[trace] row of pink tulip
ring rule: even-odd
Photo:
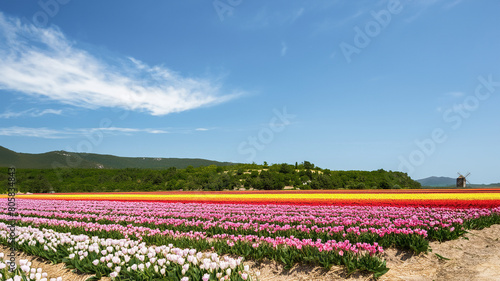
[[[490,215],[495,212],[500,214],[500,207],[493,210],[481,209],[411,208],[345,206],[341,207],[331,206],[296,206],[292,209],[288,206],[217,205],[213,204],[179,204],[139,202],[119,202],[61,201],[55,206],[49,201],[30,200],[25,208],[19,208],[19,214],[47,217],[87,220],[110,220],[116,222],[124,221],[132,223],[164,224],[173,227],[182,226],[199,226],[205,229],[212,227],[218,227],[226,229],[253,229],[257,231],[265,230],[271,233],[293,229],[309,232],[340,232],[344,230],[348,232],[353,231],[352,227],[363,227],[369,231],[369,227],[392,229],[402,228],[411,229],[427,229],[431,227],[448,228],[455,224],[461,224],[466,220]]]
[[[115,231],[120,233],[127,237],[135,237],[141,240],[146,236],[162,235],[177,238],[184,238],[200,240],[210,238],[205,232],[182,232],[178,231],[153,229],[146,227],[129,225],[125,226],[117,224],[104,224],[71,220],[63,220],[35,217],[20,217],[18,221],[24,223],[36,226],[43,225],[58,227],[80,228],[86,231]],[[299,249],[306,246],[310,246],[316,248],[321,251],[350,252],[354,254],[362,252],[367,252],[371,255],[379,253],[383,253],[383,248],[377,244],[361,243],[352,244],[347,240],[338,242],[334,240],[324,241],[313,241],[310,239],[300,239],[293,237],[277,237],[275,238],[251,235],[246,236],[221,234],[222,235],[212,235],[211,239],[227,240],[229,244],[234,243],[239,241],[252,243],[254,245],[260,245],[264,243],[271,245],[275,248],[282,246],[293,247]],[[7,215],[0,215],[0,220],[7,220],[11,217]]]
[[[397,234],[417,234],[426,237],[428,231],[418,228],[410,228],[403,226],[395,227],[394,224],[382,228],[366,227],[361,228],[358,226],[353,227],[337,226],[296,225],[264,224],[244,222],[191,220],[172,218],[160,218],[124,215],[113,215],[107,216],[103,214],[74,213],[66,212],[51,212],[32,210],[21,210],[17,212],[23,216],[31,216],[47,218],[67,219],[87,222],[104,220],[116,223],[125,222],[139,224],[162,225],[172,228],[180,226],[193,227],[199,227],[205,230],[214,227],[225,229],[238,230],[253,230],[256,232],[265,231],[269,233],[283,232],[290,230],[295,230],[307,233],[313,232],[318,233],[325,233],[332,235],[335,233],[350,233],[359,234],[367,232],[381,236],[394,233]],[[450,225],[441,224],[441,227],[446,227]],[[362,225],[370,225],[366,223]]]

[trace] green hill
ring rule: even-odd
[[[0,167],[5,167],[14,166],[20,169],[36,169],[59,168],[79,168],[116,169],[131,168],[154,169],[159,169],[173,167],[181,169],[190,166],[197,167],[213,165],[222,166],[234,165],[234,163],[226,162],[221,162],[203,159],[177,158],[160,158],[138,157],[120,157],[111,155],[107,155],[86,153],[78,153],[62,151],[55,151],[39,154],[18,153],[0,146]]]
[[[422,179],[416,180],[418,182],[424,187],[429,188],[456,188],[456,178],[446,177],[438,177],[432,176],[434,177],[430,177]],[[482,184],[476,184],[468,182],[467,185],[468,188],[486,188],[499,187],[500,183]]]
[[[455,178],[445,177],[437,177],[434,176],[426,178],[418,180],[417,180],[422,186],[439,187],[455,187],[456,185],[456,180]]]

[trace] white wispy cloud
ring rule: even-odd
[[[444,5],[444,9],[447,10],[451,9],[456,6],[462,2],[462,0],[456,0],[450,3],[451,2],[449,2]]]
[[[195,131],[208,131],[212,129],[209,128],[196,128]]]
[[[409,10],[411,14],[408,18],[405,19],[406,22],[411,23],[417,19],[429,9],[433,8],[433,7],[441,5],[441,9],[448,10],[459,4],[463,0],[457,0],[452,2],[443,0],[421,0],[419,1],[407,2],[403,2],[402,5],[406,7],[404,8]]]
[[[305,10],[302,6],[301,8],[297,8],[299,9],[293,11],[290,16],[288,20],[288,21],[293,22],[295,21],[303,15]]]
[[[43,110],[33,109],[30,109],[18,112],[7,111],[3,113],[0,114],[0,118],[8,118],[27,117],[38,117],[49,114],[60,115],[62,114],[62,110],[48,109]]]
[[[285,43],[287,42],[282,41],[281,44],[281,56],[285,56],[287,52],[288,48],[287,44]]]
[[[163,66],[150,66],[134,58],[104,58],[77,47],[75,42],[70,41],[58,28],[40,28],[27,24],[22,24],[18,18],[7,16],[0,12],[0,90],[7,90],[41,98],[46,98],[74,106],[87,108],[116,107],[147,112],[152,115],[163,115],[222,103],[241,95],[241,93],[223,94],[219,82],[208,79],[185,77]]]
[[[454,98],[460,98],[465,96],[465,93],[463,92],[453,91],[455,92],[449,92],[445,94],[446,96]]]
[[[361,20],[360,17],[367,14],[370,10],[372,6],[368,5],[365,5],[351,12],[351,14],[345,14],[333,16],[322,18],[312,24],[313,30],[312,35],[319,35],[330,34],[335,31],[341,29],[350,28],[354,25]]]
[[[76,138],[83,137],[95,134],[110,135],[131,135],[144,133],[147,134],[182,134],[212,130],[214,128],[197,128],[193,129],[185,128],[136,128],[116,127],[94,128],[75,128],[53,129],[42,127],[38,128],[28,127],[13,126],[11,127],[6,127],[0,128],[0,136],[21,137],[31,137],[51,139]]]
[[[146,128],[124,128],[118,127],[96,128],[88,128],[66,129],[49,129],[44,127],[40,128],[34,128],[13,126],[13,127],[0,128],[0,135],[7,136],[20,136],[27,137],[50,138],[56,139],[59,138],[69,138],[86,136],[96,132],[100,132],[104,134],[117,135],[129,135],[135,133],[142,133],[161,134],[170,133],[167,131],[162,129]]]
[[[263,6],[253,17],[248,20],[244,27],[250,29],[260,29],[275,25],[280,26],[285,25],[292,24],[301,17],[302,17],[305,11],[304,7],[289,9],[284,10],[284,9],[275,10],[270,8],[267,6]]]
[[[442,104],[438,106],[437,105],[436,110],[437,112],[441,112],[448,107],[449,107],[450,103],[455,102],[458,100],[462,100],[466,95],[466,93],[465,92],[455,91],[449,91],[451,92],[447,92],[443,93],[437,97],[437,101]]]
[[[72,134],[65,131],[51,129],[45,128],[32,128],[13,126],[14,127],[0,128],[0,136],[13,136],[34,137],[38,138],[57,139],[71,137]]]
[[[162,129],[146,128],[129,128],[113,127],[110,127],[106,128],[93,128],[89,130],[93,132],[96,131],[100,131],[114,133],[139,133],[143,132],[144,133],[161,134],[170,133],[167,131]]]

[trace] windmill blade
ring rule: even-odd
[[[466,186],[470,188],[471,188],[471,186],[470,181],[466,178],[472,173],[468,172],[465,177],[466,182]]]

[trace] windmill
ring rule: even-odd
[[[456,187],[459,188],[464,188],[468,186],[468,183],[467,178],[470,174],[470,172],[469,172],[464,176],[459,172],[457,173],[459,176],[456,181]]]

